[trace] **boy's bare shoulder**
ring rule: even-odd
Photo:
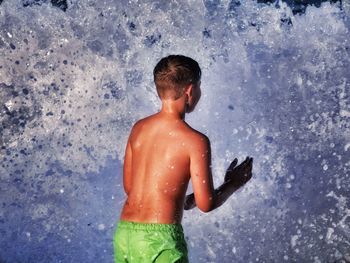
[[[197,145],[199,144],[205,146],[209,144],[210,142],[208,137],[204,134],[193,128],[185,122],[184,121],[179,123],[181,124],[176,128],[183,140],[187,141],[188,145]],[[158,126],[160,123],[159,119],[157,115],[158,114],[154,114],[141,119],[135,122],[132,128],[131,133],[132,135],[136,135],[142,131],[142,133],[143,133],[153,126],[154,127]]]
[[[187,129],[187,136],[189,140],[193,143],[198,144],[209,144],[209,138],[204,134],[193,128],[186,123]]]
[[[140,129],[152,119],[153,115],[149,116],[148,116],[144,118],[137,120],[133,125],[131,131],[132,134],[139,131]]]

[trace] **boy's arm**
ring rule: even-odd
[[[205,135],[201,134],[196,134],[191,140],[192,142],[189,148],[190,164],[190,172],[191,180],[194,192],[190,201],[187,197],[184,205],[184,209],[188,209],[193,206],[195,199],[195,203],[200,210],[204,212],[209,212],[212,208],[214,204],[214,189],[212,176],[211,171],[211,158],[210,141]]]
[[[194,151],[191,151],[191,177],[194,190],[194,193],[186,196],[184,208],[186,210],[193,208],[197,205],[201,211],[208,212],[217,208],[223,204],[234,192],[248,181],[249,181],[251,177],[252,163],[253,159],[248,157],[246,159],[243,163],[234,168],[237,163],[237,158],[233,161],[227,170],[225,176],[225,181],[221,186],[214,190],[211,189],[212,185],[212,178],[210,166],[211,159],[210,145],[209,138],[205,140],[201,140],[203,145],[196,145]],[[200,184],[200,180],[203,180],[202,183],[207,179],[204,178],[210,178],[211,185],[210,183],[207,188]],[[203,210],[203,196],[205,203],[205,198],[209,198],[206,205]],[[207,154],[200,153],[204,150]],[[202,154],[200,159],[198,154]],[[198,205],[198,201],[201,203],[199,207]]]
[[[248,157],[241,164],[236,167],[235,166],[237,163],[237,159],[234,159],[228,168],[225,175],[224,179],[224,183],[215,190],[216,197],[216,201],[214,209],[220,206],[238,189],[250,180],[252,176],[252,168],[253,158]]]
[[[125,193],[128,195],[131,187],[132,171],[132,152],[130,140],[130,137],[129,137],[125,151],[124,163],[123,168],[123,184]]]
[[[214,196],[216,196],[214,204],[212,208],[208,212],[217,208],[223,204],[239,187],[235,187],[229,182],[224,182],[221,186],[214,190]],[[185,199],[184,210],[188,210],[192,209],[197,206],[196,205],[195,197],[194,193],[187,195]]]

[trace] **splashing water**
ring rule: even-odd
[[[254,156],[253,179],[218,210],[205,215],[197,210],[185,211],[183,222],[192,262],[291,262],[331,262],[350,259],[349,157],[350,139],[349,129],[350,107],[349,93],[350,81],[349,4],[343,0],[342,5],[325,2],[318,7],[310,5],[300,14],[281,1],[271,5],[254,1],[102,1],[55,1],[60,5],[42,1],[5,1],[0,4],[0,100],[1,104],[0,171],[0,247],[4,248],[0,253],[0,262],[66,262],[79,261],[83,255],[87,262],[111,262],[111,240],[117,213],[122,204],[121,167],[126,139],[132,124],[138,119],[158,110],[160,105],[152,80],[152,69],[160,58],[169,54],[183,54],[195,58],[203,68],[202,97],[195,112],[186,117],[188,123],[210,136],[212,149],[214,182],[217,187],[222,182],[225,169],[234,157],[243,158],[247,155]],[[14,248],[19,245],[24,248],[19,252]]]

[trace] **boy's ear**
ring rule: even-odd
[[[186,88],[185,90],[185,94],[190,98],[192,97],[193,91],[193,84],[189,84]]]
[[[185,100],[186,104],[190,103],[190,101],[192,100],[192,96],[193,90],[192,92],[193,87],[192,84],[190,84],[185,88],[184,97],[185,95]]]

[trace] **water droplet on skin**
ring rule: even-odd
[[[169,167],[172,169],[174,169],[174,166]]]
[[[203,184],[207,182],[205,181],[204,179],[202,182]]]
[[[176,191],[177,189],[178,188],[173,188],[172,191]]]
[[[167,193],[167,190],[164,190],[164,193]]]
[[[185,146],[185,144],[186,143],[182,142],[182,146]]]

